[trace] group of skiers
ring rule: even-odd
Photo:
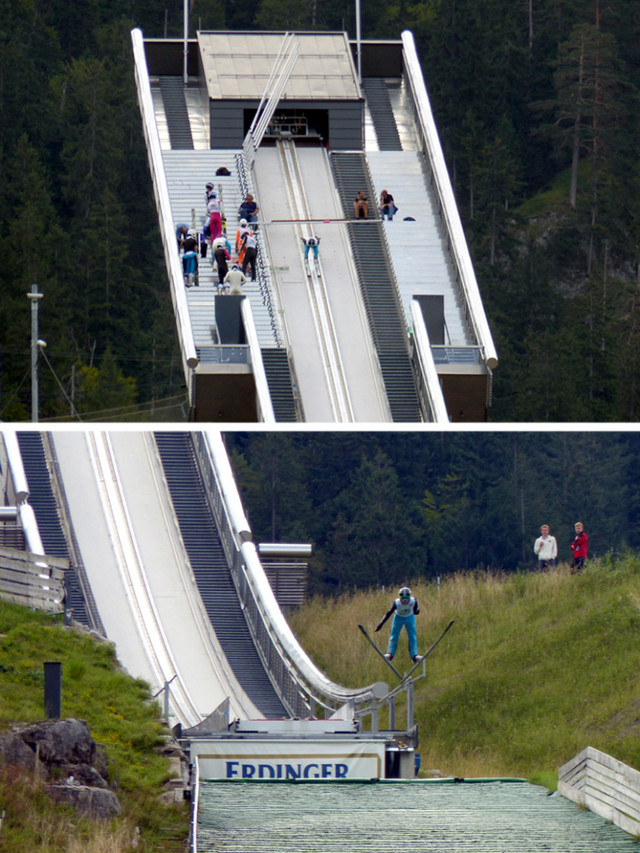
[[[240,218],[234,245],[236,261],[232,262],[232,247],[226,235],[226,222],[222,202],[213,182],[207,182],[205,189],[206,212],[200,237],[185,223],[179,223],[176,230],[178,249],[181,255],[185,287],[190,287],[198,284],[197,276],[198,268],[198,249],[201,258],[206,258],[209,245],[211,246],[211,262],[217,271],[218,281],[218,293],[242,294],[242,285],[247,281],[247,270],[252,281],[256,281],[258,244],[254,231],[246,216],[251,217],[251,224],[257,222],[258,207],[249,194],[241,205],[238,214]]]
[[[257,221],[258,208],[251,195],[247,195],[237,212],[240,218],[234,244],[236,262],[230,264],[232,258],[231,251],[232,247],[226,234],[226,223],[220,201],[212,183],[206,183],[205,195],[209,217],[209,235],[212,251],[212,262],[217,270],[218,280],[218,293],[242,294],[242,286],[246,283],[248,270],[252,281],[256,281],[256,266],[258,245],[254,231],[249,224],[246,215],[250,216],[253,222]]]
[[[225,215],[222,201],[213,182],[207,182],[205,188],[206,212],[201,233],[197,235],[186,223],[179,223],[176,230],[178,248],[181,254],[185,287],[190,287],[198,284],[198,256],[205,258],[210,245],[212,266],[216,268],[218,279],[218,293],[242,293],[242,286],[247,280],[247,273],[252,281],[256,281],[258,246],[256,235],[259,209],[252,195],[248,193],[238,210],[239,221],[234,244],[235,259],[232,263],[232,246],[227,236]],[[301,238],[304,246],[304,261],[308,272],[310,253],[317,266],[319,250],[320,237],[311,234]]]

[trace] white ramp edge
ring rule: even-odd
[[[415,46],[415,42],[411,31],[405,29],[402,33],[403,51],[407,81],[409,85],[415,105],[421,132],[425,143],[425,149],[439,194],[444,220],[450,236],[452,248],[477,340],[482,349],[484,362],[489,369],[494,370],[498,363],[498,357],[485,313],[467,243],[438,135]]]

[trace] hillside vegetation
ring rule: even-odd
[[[487,569],[510,572],[527,571],[535,562],[533,544],[542,523],[549,524],[557,539],[561,561],[570,559],[575,520],[582,520],[588,532],[590,557],[640,550],[640,505],[637,473],[640,468],[640,432],[563,431],[407,432],[383,430],[377,432],[225,433],[225,438],[255,542],[309,542],[314,546],[309,563],[309,591],[335,596],[352,589],[378,588],[399,583],[398,559],[403,560],[407,573],[430,580],[460,571]]]
[[[456,622],[428,660],[426,676],[415,683],[415,718],[419,728],[423,772],[431,769],[457,776],[518,776],[554,784],[558,768],[588,745],[640,769],[640,557],[628,556],[619,559],[591,561],[582,575],[571,575],[565,563],[546,573],[495,574],[481,572],[451,575],[437,582],[411,584],[422,608],[417,620],[420,652],[425,652],[452,618]],[[381,680],[392,686],[395,678],[356,628],[361,622],[386,650],[390,622],[377,635],[372,632],[395,596],[397,588],[346,594],[334,600],[317,597],[290,616],[291,626],[317,665],[335,681],[354,687]],[[404,631],[394,663],[401,672],[410,668]],[[397,707],[398,726],[406,720],[404,702]],[[410,580],[399,575],[398,584]]]
[[[638,0],[581,0],[414,2],[362,2],[363,39],[398,39],[406,28],[412,31],[500,363],[494,377],[491,419],[504,422],[637,421],[640,417],[640,382],[638,289],[640,198],[638,93],[640,89],[637,33],[640,21]],[[48,344],[40,375],[40,419],[139,419],[183,418],[177,409],[186,396],[134,82],[130,29],[139,26],[147,38],[183,38],[183,4],[172,0],[160,5],[147,0],[86,1],[81,14],[69,16],[68,3],[36,1],[28,4],[3,3],[0,36],[0,340],[2,347],[0,417],[14,421],[29,420],[30,312],[26,296],[36,282],[42,295],[39,330]],[[295,4],[279,0],[195,0],[190,6],[190,37],[198,30],[347,30],[352,40],[357,32],[354,5],[331,0]]]
[[[0,765],[0,815],[5,814],[0,829],[0,853],[60,853],[128,853],[134,849],[140,853],[176,853],[183,850],[188,833],[189,815],[188,806],[166,806],[159,801],[163,783],[169,778],[169,762],[155,751],[168,733],[159,721],[159,706],[151,700],[148,685],[121,672],[112,645],[98,641],[85,632],[65,627],[60,617],[53,617],[0,601],[0,731],[15,723],[32,722],[44,719],[44,661],[62,662],[62,716],[86,720],[95,740],[106,747],[109,764],[108,780],[122,805],[122,816],[102,825],[78,816],[71,808],[51,802],[39,781]]]

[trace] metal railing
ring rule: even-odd
[[[478,345],[459,346],[437,345],[432,345],[431,349],[433,354],[433,359],[436,364],[475,364],[479,365],[483,363],[483,353],[482,348]]]
[[[56,613],[62,613],[64,609],[65,589],[64,580],[69,564],[68,560],[22,551],[14,548],[0,547],[0,599],[12,602],[35,609]]]
[[[282,44],[263,94],[262,98],[243,144],[243,152],[248,165],[252,166],[257,151],[272,119],[299,55],[299,47],[293,33],[287,32],[284,36]]]
[[[282,332],[277,317],[277,310],[273,303],[274,299],[270,278],[266,242],[259,228],[255,235],[258,242],[258,249],[256,267],[258,285],[263,304],[267,308],[274,340],[277,347],[282,347]],[[235,154],[236,169],[243,199],[249,193],[255,194],[248,175],[247,163],[243,154]]]
[[[250,354],[248,345],[228,344],[212,344],[205,346],[198,347],[198,351],[201,363],[218,364],[250,364]]]

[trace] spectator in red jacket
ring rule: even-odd
[[[582,522],[575,522],[575,536],[570,546],[573,556],[571,568],[571,573],[577,573],[581,572],[588,554],[588,537],[586,533]]]

